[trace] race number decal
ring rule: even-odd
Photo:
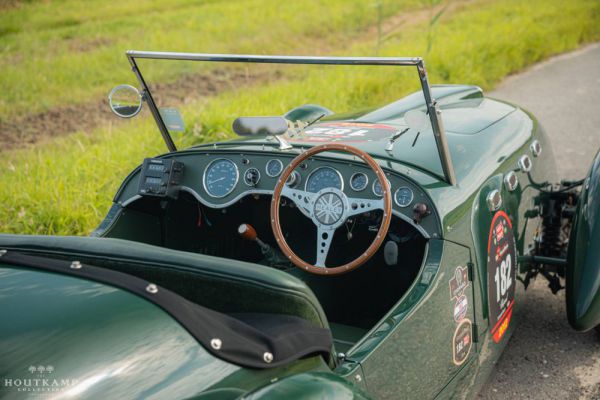
[[[509,326],[513,308],[516,283],[516,247],[511,222],[505,212],[499,211],[494,215],[489,233],[487,259],[489,316],[491,331],[494,342],[498,343],[501,339]]]
[[[306,128],[302,135],[290,137],[290,141],[295,142],[321,142],[325,143],[332,142],[357,142],[374,141],[387,139],[392,135],[398,131],[399,128],[384,124],[341,122],[335,122],[333,123],[321,123],[310,126]]]

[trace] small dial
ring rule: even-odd
[[[292,188],[298,185],[301,181],[301,175],[296,171],[292,171],[286,182],[286,185],[291,188]]]
[[[381,197],[383,196],[383,191],[380,183],[378,179],[376,179],[373,184],[372,189],[373,192],[376,196]],[[387,180],[390,187],[391,189],[391,184],[389,180]]]
[[[270,177],[274,177],[279,176],[283,169],[283,164],[281,160],[277,159],[272,159],[267,162],[265,170],[266,170],[266,174]]]
[[[249,168],[244,174],[244,183],[249,186],[253,187],[257,185],[260,179],[260,173],[258,169],[254,168]]]
[[[224,197],[231,193],[237,184],[239,177],[239,172],[235,163],[228,159],[218,159],[211,162],[207,167],[204,174],[203,181],[204,188],[210,196],[218,198]]]
[[[354,173],[350,179],[350,184],[351,188],[355,191],[361,191],[365,189],[367,187],[368,183],[368,178],[366,174],[362,173]]]
[[[394,200],[396,204],[400,207],[405,207],[409,206],[412,202],[414,197],[413,191],[410,188],[406,187],[402,187],[398,189],[397,189],[394,195]]]
[[[343,182],[341,174],[336,170],[330,167],[320,167],[322,168],[315,169],[309,176],[306,182],[305,189],[306,191],[314,193],[318,192],[323,189],[333,187],[342,190],[343,188]]]

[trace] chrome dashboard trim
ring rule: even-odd
[[[244,197],[255,194],[272,195],[274,191],[265,189],[259,189],[247,190],[237,196],[228,202],[221,204],[212,203],[206,200],[202,197],[196,191],[189,187],[185,186],[181,186],[180,190],[190,193],[198,201],[205,206],[218,209],[227,207],[235,203]],[[423,235],[424,238],[428,239],[432,238],[429,234],[421,225],[415,224],[413,220],[399,211],[393,209],[392,214],[397,217],[408,223]],[[120,204],[124,207],[142,198],[140,195],[135,195]]]

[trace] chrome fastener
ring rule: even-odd
[[[263,360],[267,363],[271,363],[273,360],[273,354],[269,352],[265,352],[263,355]]]
[[[512,192],[513,191],[517,188],[518,184],[518,180],[517,176],[514,171],[510,171],[505,175],[504,179],[504,183],[507,190]]]
[[[530,148],[530,149],[534,157],[538,157],[542,152],[542,147],[539,141],[537,140],[535,140],[531,143]]]
[[[502,204],[502,198],[500,193],[497,189],[493,189],[488,195],[486,199],[488,206],[489,210],[493,212],[498,210]]]
[[[158,287],[154,284],[150,283],[152,284],[148,284],[147,288],[146,286],[146,291],[149,293],[154,294],[158,292]]]
[[[80,261],[73,261],[70,266],[71,269],[75,269],[78,270],[82,268],[82,265]]]
[[[216,350],[220,350],[222,346],[222,342],[221,340],[217,338],[213,338],[210,343],[212,348]]]

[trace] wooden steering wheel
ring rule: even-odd
[[[270,210],[271,224],[276,241],[284,255],[297,267],[314,274],[323,275],[339,275],[350,271],[362,265],[374,255],[383,242],[388,231],[392,215],[392,199],[389,184],[381,168],[373,158],[363,151],[351,146],[340,144],[333,143],[316,146],[298,155],[291,162],[282,173],[275,187]],[[316,193],[290,188],[285,184],[294,169],[311,156],[326,151],[337,151],[349,153],[359,157],[373,170],[382,188],[383,197],[379,199],[349,198],[343,191],[334,188],[325,188]],[[325,264],[335,230],[344,224],[347,218],[358,214],[378,209],[383,210],[383,219],[374,240],[364,253],[354,260],[341,266],[327,268]],[[317,233],[316,260],[315,265],[309,264],[295,254],[288,245],[282,232],[280,221],[280,200],[282,195],[295,203],[299,210],[317,226]]]

